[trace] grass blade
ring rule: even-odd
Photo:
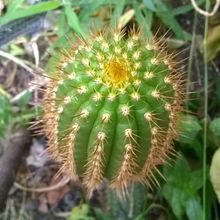
[[[21,4],[16,4],[10,7],[10,9],[6,15],[1,18],[0,19],[0,25],[3,25],[11,21],[21,18],[29,16],[34,15],[52,10],[56,9],[57,8],[62,5],[60,1],[56,0],[52,0],[47,2],[43,2],[27,7],[21,7]],[[22,2],[21,0],[20,3]]]
[[[70,5],[68,1],[67,4],[64,5],[65,13],[67,18],[67,22],[71,29],[75,31],[78,34],[83,37],[85,37],[85,34],[82,28],[81,27],[78,17],[75,12],[71,6],[71,3]]]

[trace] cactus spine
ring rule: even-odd
[[[50,74],[51,80],[45,94],[45,111],[44,115],[45,129],[48,140],[49,150],[54,158],[62,163],[61,171],[65,172],[72,177],[80,176],[89,192],[99,187],[104,178],[109,180],[112,187],[125,191],[129,183],[133,181],[145,182],[147,184],[158,183],[154,176],[154,170],[158,171],[157,166],[164,163],[174,151],[172,145],[173,140],[177,134],[175,129],[179,113],[182,109],[182,104],[184,96],[182,79],[177,66],[177,62],[173,61],[176,55],[168,54],[164,45],[164,39],[158,41],[145,39],[141,32],[131,32],[127,39],[121,31],[112,31],[91,36],[86,41],[82,41],[76,50],[71,46],[63,51],[54,69]]]

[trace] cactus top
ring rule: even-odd
[[[172,141],[176,134],[176,125],[183,98],[183,82],[179,73],[173,54],[168,54],[164,45],[164,40],[146,39],[141,32],[133,32],[126,38],[122,32],[114,31],[91,36],[86,41],[82,40],[76,49],[70,42],[69,48],[63,49],[53,71],[49,74],[51,79],[45,94],[45,110],[44,117],[46,134],[48,138],[49,149],[53,157],[62,163],[61,170],[73,177],[80,176],[89,192],[99,187],[103,179],[107,179],[114,188],[125,190],[131,181],[142,181],[149,184],[157,181],[154,176],[154,170],[158,170],[157,165],[163,164],[169,155],[173,153]]]

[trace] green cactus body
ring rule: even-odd
[[[182,110],[183,90],[183,82],[173,59],[175,55],[168,55],[164,46],[158,41],[145,39],[140,33],[133,33],[126,39],[122,33],[116,32],[99,34],[80,44],[76,50],[71,47],[64,51],[50,76],[51,80],[45,95],[45,111],[44,116],[45,128],[49,144],[49,149],[53,157],[62,163],[61,171],[65,171],[72,177],[81,176],[89,192],[99,187],[103,179],[108,179],[113,187],[124,190],[131,181],[141,181],[149,184],[156,181],[153,173],[157,166],[164,163],[168,156],[173,152],[172,141],[176,134],[175,129],[178,118],[178,113]]]

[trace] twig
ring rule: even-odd
[[[195,0],[191,0],[191,2],[195,10],[199,13],[207,17],[211,17],[212,16],[217,12],[220,5],[220,0],[216,0],[216,2],[215,6],[214,6],[212,11],[210,12],[203,10],[200,8],[199,7],[196,2]]]
[[[22,67],[32,74],[33,74],[33,69],[29,67],[29,66],[24,63],[24,61],[14,56],[13,55],[6,52],[0,50],[0,56],[1,56],[10,60]]]
[[[43,193],[41,192],[46,192],[50,191],[55,190],[64,186],[70,181],[70,178],[68,177],[62,177],[64,178],[60,180],[60,182],[54,185],[48,187],[36,188],[31,188],[23,186],[16,182],[14,182],[14,185],[15,187],[24,191],[34,192]]]
[[[0,50],[0,56],[1,56],[12,61],[18,65],[22,67],[26,70],[32,74],[36,74],[36,71],[40,73],[44,73],[43,69],[42,69],[39,67],[31,63],[26,60],[21,59],[11,54],[4,51]]]
[[[205,220],[206,218],[207,203],[206,197],[207,199],[206,189],[207,191],[207,139],[208,119],[208,85],[209,87],[208,78],[208,72],[207,53],[207,46],[208,26],[208,17],[205,18],[204,38],[204,51],[203,55],[204,67],[204,126],[203,145],[203,189],[203,197],[202,195],[203,201],[203,212],[202,219]],[[206,10],[208,10],[209,6],[209,0],[206,0]]]

